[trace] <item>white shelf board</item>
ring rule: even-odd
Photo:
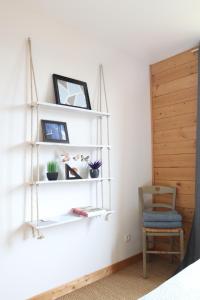
[[[93,148],[95,149],[100,148],[104,148],[109,149],[112,147],[109,145],[100,145],[84,144],[71,144],[63,143],[43,142],[39,142],[31,143],[31,142],[29,143],[33,145],[44,146],[54,146],[70,148],[88,148],[92,149]]]
[[[110,115],[109,113],[105,112],[100,112],[95,110],[91,110],[74,107],[62,105],[52,103],[44,102],[39,102],[32,105],[31,106],[39,107],[39,108],[51,110],[51,109],[56,110],[61,110],[71,112],[77,112],[90,115],[93,116],[105,117],[109,117]]]
[[[31,222],[27,222],[28,225],[35,229],[39,229],[38,230],[42,229],[49,228],[61,225],[78,221],[83,220],[85,220],[98,217],[110,215],[111,214],[115,212],[107,209],[106,212],[104,212],[96,216],[89,217],[77,216],[73,214],[59,215],[61,216],[54,217],[50,219],[35,221]]]
[[[101,177],[99,178],[93,178],[79,179],[75,179],[61,180],[57,180],[47,181],[49,180],[39,181],[31,182],[30,185],[37,184],[35,185],[51,184],[69,183],[73,183],[86,182],[92,182],[103,181],[110,180],[113,178]]]

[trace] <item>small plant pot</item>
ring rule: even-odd
[[[98,178],[99,176],[99,169],[90,169],[90,174],[91,178]]]
[[[57,180],[58,176],[58,172],[53,172],[49,173],[48,171],[47,176],[47,177],[49,181],[56,180]]]

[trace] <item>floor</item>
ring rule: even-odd
[[[62,297],[57,300],[124,300],[134,300],[149,292],[159,285],[167,279],[173,274],[177,267],[175,264],[171,264],[168,260],[161,258],[154,257],[148,264],[148,279],[142,279],[142,261],[138,262],[118,272],[99,281],[82,288],[72,293]]]

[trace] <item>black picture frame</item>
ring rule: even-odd
[[[63,143],[69,143],[69,138],[68,133],[67,126],[66,122],[55,121],[51,120],[41,120],[42,132],[43,136],[43,140],[44,142]],[[52,132],[51,134],[48,132],[50,129],[51,128]],[[54,133],[53,131],[54,129]]]
[[[77,168],[74,168],[70,167],[67,163],[65,166],[66,179],[71,180],[82,179],[82,177],[78,174],[76,170],[75,169]]]
[[[91,110],[91,106],[89,96],[87,85],[87,83],[82,81],[70,78],[55,74],[53,74],[53,81],[55,96],[56,102],[57,104],[67,106]],[[66,88],[65,91],[65,95],[62,96],[61,92],[62,90],[64,95],[64,88]],[[62,98],[67,97],[66,93],[69,93],[68,99],[64,99]],[[67,87],[67,82],[68,83],[72,85],[68,85],[70,87]],[[66,84],[66,86],[65,87],[62,85]],[[65,83],[60,83],[63,82]]]

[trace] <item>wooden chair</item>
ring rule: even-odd
[[[143,235],[143,275],[145,279],[147,276],[146,266],[147,260],[147,254],[172,254],[170,255],[179,254],[180,256],[180,260],[182,260],[184,255],[184,238],[183,229],[181,225],[177,227],[173,228],[159,228],[154,226],[162,223],[163,222],[156,223],[152,222],[154,225],[147,227],[143,221],[143,231],[142,229]],[[161,216],[165,214],[169,215],[169,219],[171,213],[175,213],[177,217],[178,214],[180,219],[181,217],[178,213],[177,215],[175,209],[176,192],[176,188],[171,187],[157,186],[148,186],[144,187],[139,187],[139,197],[143,216],[151,209],[151,214],[156,214]],[[172,251],[174,250],[168,251],[148,250],[148,237],[152,237],[157,236],[169,236],[173,241],[173,237],[178,236],[180,240],[180,251]],[[171,204],[167,203],[150,203],[149,205],[145,205],[145,200],[144,198],[145,194],[156,195],[171,194]],[[165,208],[169,210],[167,212],[162,211],[158,212],[153,211],[154,208]],[[145,223],[149,224],[149,222]],[[176,222],[172,223],[176,224]]]

